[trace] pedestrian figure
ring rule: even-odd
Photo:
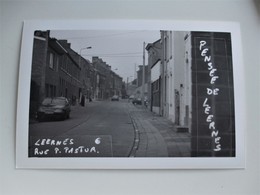
[[[84,94],[81,99],[81,106],[83,106],[84,108],[85,103],[85,99]]]

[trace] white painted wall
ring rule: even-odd
[[[153,82],[159,79],[160,75],[160,68],[161,62],[159,61],[152,67],[151,72],[151,82]]]
[[[259,58],[260,13],[259,0],[257,8],[255,0],[231,0],[227,1],[221,0],[158,0],[153,1],[139,0],[109,0],[105,1],[97,0],[80,1],[76,0],[61,1],[57,0],[47,1],[29,1],[25,0],[17,1],[11,0],[7,1],[3,0],[0,3],[0,30],[1,34],[0,41],[1,68],[0,70],[1,90],[0,141],[0,195],[69,195],[73,194],[118,195],[127,194],[142,195],[146,194],[153,195],[163,194],[168,195],[176,194],[193,195],[223,194],[228,195],[255,195],[260,194],[259,184],[260,178],[259,123],[259,91],[260,87],[259,72]],[[108,19],[148,19],[171,20],[196,20],[219,21],[236,21],[241,24],[241,28],[245,70],[246,86],[246,108],[243,119],[246,123],[246,169],[238,170],[15,170],[15,123],[18,70],[22,25],[23,20],[36,19],[47,19],[51,20],[60,19],[92,19],[90,18]]]
[[[167,65],[166,72],[167,81],[166,90],[166,105],[164,106],[168,107],[164,110],[168,111],[166,113],[166,117],[173,122],[175,122],[175,106],[174,102],[175,100],[174,91],[175,79],[174,74],[175,70],[174,63],[174,32],[170,31],[168,31],[167,34],[167,53],[166,51],[167,60],[166,67]]]
[[[187,125],[185,122],[186,110],[186,106],[188,106],[188,102],[187,99],[190,93],[189,88],[189,84],[187,81],[191,75],[187,72],[190,70],[186,69],[185,56],[185,43],[184,38],[187,32],[181,31],[168,31],[166,37],[167,44],[166,45],[166,59],[167,59],[165,71],[166,75],[166,99],[164,111],[165,111],[165,116],[173,122],[181,126]],[[176,96],[175,91],[178,91],[179,95],[179,114],[176,110]],[[177,114],[179,116],[176,118]]]
[[[192,57],[191,50],[191,39],[190,32],[186,32],[187,38],[185,41],[185,64],[184,62],[185,69],[185,84],[186,82],[185,92],[186,96],[185,97],[185,106],[186,104],[189,108],[189,112],[185,122],[187,122],[188,123],[189,131],[191,131],[191,126],[192,108],[192,89],[191,82],[192,84],[191,63],[191,55]]]

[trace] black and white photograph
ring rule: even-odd
[[[130,0],[46,0],[42,1],[26,0],[0,0],[1,80],[1,105],[0,168],[0,195],[133,195],[260,195],[259,121],[260,117],[260,65],[259,45],[260,25],[260,0],[231,0],[227,1],[211,0]]]
[[[233,41],[232,32],[203,30],[155,29],[55,29],[33,29],[31,39],[31,64],[27,64],[30,70],[28,99],[27,144],[26,158],[31,160],[82,159],[93,159],[102,161],[102,159],[161,159],[179,159],[198,159],[202,160],[213,159],[233,159],[237,157],[237,130],[236,125],[234,72]]]

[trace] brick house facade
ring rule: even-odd
[[[34,118],[38,108],[45,97],[66,97],[74,105],[80,103],[83,107],[86,101],[93,99],[97,99],[102,100],[111,98],[114,95],[121,95],[121,92],[123,83],[121,77],[111,70],[111,66],[110,66],[100,58],[93,56],[92,63],[81,56],[71,48],[71,45],[65,40],[59,40],[50,37],[50,31],[35,31],[33,47],[31,79],[30,108],[30,118]]]
[[[81,70],[78,64],[71,56],[67,50],[63,47],[59,41],[54,38],[50,38],[49,31],[35,31],[32,60],[31,81],[30,106],[30,117],[34,117],[39,105],[45,97],[49,97],[62,96],[67,98],[73,103],[75,103],[79,96],[81,89],[82,85],[80,79],[80,72]]]

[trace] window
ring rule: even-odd
[[[50,97],[49,94],[49,85],[47,84],[45,84],[45,95],[46,97]]]
[[[49,61],[49,67],[53,69],[54,69],[54,53],[50,52]]]
[[[58,65],[59,67],[60,60],[58,55],[55,55],[55,53],[51,52],[49,54],[49,67],[54,70],[57,71],[58,69]]]
[[[49,84],[45,84],[45,96],[48,97],[55,97],[56,95],[56,86],[54,85]]]
[[[167,39],[168,38],[164,37],[164,61],[167,61],[167,51],[168,53],[167,46]]]
[[[54,69],[57,71],[59,66],[59,56],[57,56],[56,59],[56,64]]]
[[[159,91],[159,79],[155,81],[152,83],[152,91],[155,92]]]

